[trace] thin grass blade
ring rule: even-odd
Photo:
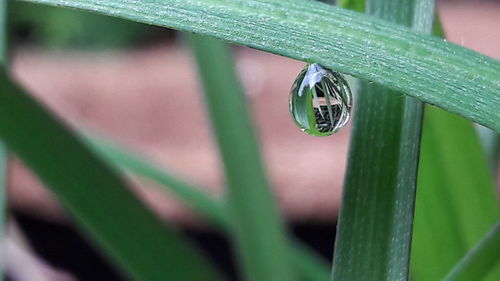
[[[337,8],[317,1],[290,0],[285,3],[281,0],[212,0],[208,1],[194,0],[144,0],[138,5],[136,0],[28,0],[31,2],[82,9],[145,23],[213,36],[231,42],[305,61],[318,63],[328,68],[374,82],[458,114],[500,132],[500,68],[500,62],[453,44],[374,17]]]
[[[337,281],[392,280],[408,280],[410,250],[421,127],[423,104],[419,101],[395,92],[382,86],[363,81],[361,85],[361,91],[357,99],[350,150],[334,255],[333,280]],[[434,7],[433,1],[421,0],[411,1],[374,0],[366,3],[367,12],[390,21],[406,25],[412,25],[416,31],[430,33]]]
[[[230,226],[239,255],[246,281],[269,281],[296,280],[294,269],[292,265],[291,252],[282,222],[279,217],[261,161],[259,151],[245,100],[245,96],[236,76],[231,55],[223,42],[212,38],[190,35],[189,40],[196,58],[200,75],[205,93],[205,99],[224,164],[227,181],[227,192],[226,196],[231,220]]]
[[[211,222],[219,227],[226,227],[228,220],[225,203],[204,192],[202,187],[198,187],[180,179],[159,168],[145,159],[128,151],[115,143],[94,134],[86,133],[83,139],[94,152],[101,157],[111,166],[122,169],[148,179],[152,180],[168,190],[176,197],[181,200]]]
[[[494,279],[494,276],[489,275],[495,268],[500,269],[500,222],[497,222],[489,232],[478,243],[472,250],[468,252],[452,270],[443,281],[457,281],[484,280],[488,276],[490,280],[498,280],[498,278]],[[500,275],[496,275],[497,278]]]
[[[8,78],[5,72],[0,72],[0,136],[11,150],[23,160],[55,194],[75,219],[87,232],[133,280],[154,281],[166,280],[179,281],[217,281],[223,279],[200,254],[174,231],[166,226],[144,207],[112,169],[106,165],[80,142],[77,137],[26,94]]]

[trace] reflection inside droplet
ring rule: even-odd
[[[311,135],[318,136],[328,136],[340,130],[348,122],[350,115],[350,110],[352,106],[352,97],[350,89],[344,77],[339,73],[325,68],[318,64],[314,63],[306,66],[298,75],[292,87],[290,95],[290,111],[295,122],[301,130]]]

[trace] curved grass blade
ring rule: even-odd
[[[205,93],[205,99],[225,168],[227,183],[226,196],[230,218],[230,228],[237,248],[246,281],[271,281],[296,280],[294,269],[292,265],[291,254],[284,228],[277,211],[261,161],[259,152],[246,104],[245,96],[236,76],[231,55],[223,42],[212,38],[190,35],[189,40],[196,58],[200,75]]]
[[[148,179],[152,180],[168,190],[176,197],[214,224],[219,227],[223,228],[227,227],[229,218],[226,205],[224,201],[218,200],[204,191],[202,187],[197,187],[175,177],[139,156],[133,154],[113,143],[108,140],[98,137],[92,134],[85,134],[84,140],[95,153],[103,158],[110,165],[127,171]]]
[[[356,281],[373,280],[400,281],[408,279],[412,227],[423,104],[419,101],[395,92],[382,86],[363,81],[360,94],[357,98],[357,110],[355,115],[347,170],[334,254],[333,281]],[[388,0],[374,0],[367,3],[367,12],[397,23],[408,25],[421,32],[431,32],[434,5],[433,1],[421,0],[396,1]]]
[[[500,220],[486,235],[472,250],[468,252],[466,256],[462,258],[460,262],[456,265],[443,281],[463,281],[478,280],[476,281],[484,280],[492,271],[495,267],[500,268]],[[494,281],[499,279],[490,279]]]
[[[328,68],[380,84],[460,115],[500,132],[500,68],[500,62],[461,47],[383,20],[338,8],[316,1],[292,0],[284,2],[280,0],[146,0],[139,3],[135,0],[27,0],[31,2],[82,9],[150,24],[203,34],[304,61],[316,62]]]
[[[222,278],[200,254],[172,230],[162,224],[131,192],[119,177],[84,146],[70,131],[12,82],[3,70],[0,74],[0,136],[11,150],[22,159],[56,195],[77,221],[114,260],[133,280],[156,281],[170,280],[175,281],[218,281]]]

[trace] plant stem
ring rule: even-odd
[[[191,35],[189,39],[198,63],[199,72],[203,84],[207,106],[224,164],[227,181],[227,199],[230,216],[230,224],[241,261],[246,281],[292,281],[296,278],[290,254],[289,242],[285,235],[285,230],[281,221],[261,162],[260,155],[247,107],[245,96],[236,76],[232,59],[228,50],[222,41],[206,37]]]

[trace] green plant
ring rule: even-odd
[[[344,189],[343,201],[339,219],[339,229],[335,247],[333,275],[333,280],[404,280],[408,276],[417,172],[420,143],[423,103],[393,90],[363,80],[361,84],[361,91],[357,101],[357,107],[363,109],[355,116]],[[413,27],[413,29],[425,33],[430,33],[432,25],[434,2],[427,0],[394,1],[374,0],[367,3],[366,9],[368,13],[390,21]],[[426,7],[419,11],[419,7]]]
[[[134,0],[68,0],[35,0],[31,2],[76,8],[136,21],[207,35],[305,61],[317,62],[336,70],[364,79],[354,129],[333,270],[333,280],[407,280],[410,270],[415,280],[469,280],[470,276],[498,279],[499,270],[493,265],[499,260],[498,241],[498,225],[480,242],[486,232],[499,218],[488,168],[471,122],[432,107],[426,109],[417,195],[415,199],[422,100],[496,130],[500,130],[500,62],[421,33],[430,31],[433,14],[433,1],[372,1],[366,7],[369,12],[394,23],[312,1],[207,0],[203,1],[157,0],[142,1],[140,7]],[[200,254],[172,229],[163,225],[139,203],[116,173],[120,167],[165,184],[179,197],[219,226],[226,229],[236,243],[245,278],[250,281],[327,280],[325,265],[307,249],[287,237],[270,194],[244,101],[227,48],[221,41],[192,35],[190,41],[197,59],[209,110],[228,178],[228,192],[223,201],[219,201],[111,144],[75,135],[30,98],[4,71],[0,73],[0,137],[52,190],[81,225],[106,251],[123,270],[138,280],[221,280],[221,275]],[[410,250],[414,201],[417,207],[410,269]],[[344,6],[363,10],[363,1],[341,1]],[[439,225],[439,235],[428,236],[428,224]],[[468,150],[462,154],[452,153],[449,143]],[[464,206],[482,214],[481,219],[471,218]],[[433,260],[441,251],[440,245],[445,245],[446,259]],[[395,23],[414,26],[414,32]],[[442,161],[430,161],[433,155],[439,155]],[[140,247],[132,246],[140,241]]]

